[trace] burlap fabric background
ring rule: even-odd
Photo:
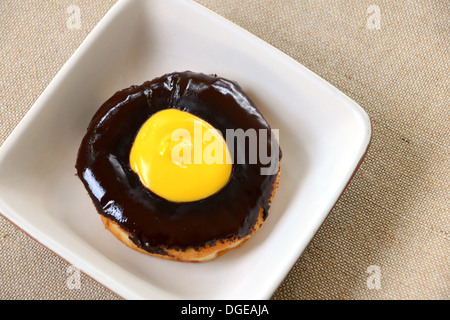
[[[450,2],[446,0],[424,1],[362,0],[301,0],[285,1],[263,0],[197,0],[202,4],[246,29],[283,51],[330,82],[360,104],[370,116],[373,126],[373,143],[360,169],[310,244],[275,293],[272,299],[450,299],[450,111]],[[4,141],[76,48],[115,2],[111,0],[41,0],[1,0],[0,6],[0,145]],[[0,299],[121,299],[87,276],[82,275],[80,289],[70,289],[66,283],[68,264],[27,236],[0,215]],[[74,3],[81,8],[81,29],[69,29],[67,8]]]

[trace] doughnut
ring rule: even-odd
[[[215,75],[185,71],[168,73],[139,85],[134,85],[116,92],[96,111],[88,126],[79,148],[76,161],[76,174],[83,184],[106,229],[127,246],[139,252],[165,259],[187,262],[201,262],[213,260],[231,249],[242,246],[263,224],[267,217],[272,200],[278,187],[282,154],[281,149],[273,131],[254,103],[237,82]]]

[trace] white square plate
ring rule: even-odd
[[[56,76],[0,149],[0,211],[8,219],[51,250],[118,294],[127,299],[269,299],[300,255],[338,199],[366,151],[371,137],[371,127],[368,117],[356,103],[300,64],[256,37],[194,2],[183,0],[121,0],[111,9]],[[196,264],[168,261],[141,254],[127,248],[105,230],[85,190],[75,174],[75,161],[78,148],[90,120],[97,108],[117,90],[152,79],[165,73],[185,70],[216,74],[237,81],[255,101],[273,129],[279,129],[283,157],[280,183],[268,219],[260,230],[243,246],[211,262]]]

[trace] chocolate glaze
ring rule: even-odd
[[[237,163],[235,154],[231,177],[226,186],[210,197],[194,202],[171,202],[156,195],[142,185],[138,176],[131,169],[129,163],[129,154],[134,140],[140,128],[148,118],[158,111],[169,108],[174,108],[192,113],[208,122],[225,135],[225,129],[271,129],[254,104],[237,83],[214,75],[206,75],[187,71],[180,73],[172,73],[117,92],[101,106],[92,119],[79,149],[76,165],[77,174],[85,186],[98,212],[116,222],[130,234],[130,239],[139,247],[152,253],[166,254],[161,247],[185,250],[192,247],[197,249],[208,244],[212,245],[219,240],[241,238],[249,234],[256,222],[261,207],[266,220],[270,204],[269,200],[276,181],[276,175],[261,175],[260,168],[268,166],[260,163],[252,164],[248,162],[241,164]],[[270,138],[267,147],[270,153]]]

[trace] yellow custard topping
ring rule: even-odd
[[[187,202],[200,200],[214,194],[226,185],[231,175],[232,167],[230,154],[226,143],[219,131],[207,122],[190,113],[176,109],[166,109],[156,113],[145,122],[139,131],[132,146],[129,159],[131,168],[139,177],[144,186],[159,196],[173,202]]]

